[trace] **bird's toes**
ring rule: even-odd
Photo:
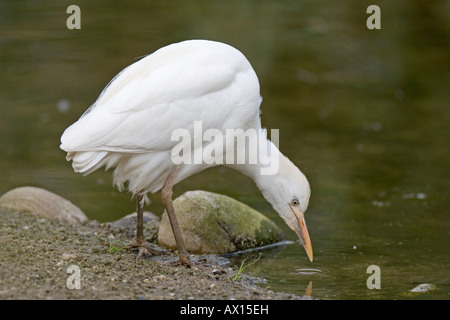
[[[166,255],[170,254],[170,251],[164,250],[160,250],[152,248],[148,246],[146,246],[146,250],[152,254],[153,255]]]
[[[134,240],[133,243],[129,244],[126,248],[131,251],[136,251],[137,249],[138,253],[137,258],[138,260],[149,253],[153,255],[165,255],[171,253],[167,250],[163,250],[155,249],[147,245],[148,244],[144,241],[140,241]]]
[[[211,269],[213,267],[203,262],[206,262],[204,261],[194,261],[189,257],[180,257],[176,260],[167,262],[168,265],[175,267],[183,266],[191,269],[198,270],[202,270],[202,271]]]
[[[142,257],[148,253],[148,251],[145,247],[141,247],[141,249],[140,247],[138,253],[136,257],[136,261],[139,261]]]

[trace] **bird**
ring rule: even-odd
[[[159,49],[124,68],[106,86],[95,101],[81,116],[78,121],[66,128],[62,135],[60,148],[67,153],[66,159],[71,162],[75,172],[87,175],[103,167],[107,170],[114,167],[113,182],[119,191],[127,190],[136,200],[137,221],[135,237],[129,247],[139,251],[138,258],[150,252],[143,234],[143,208],[149,201],[148,195],[161,191],[161,198],[171,225],[178,251],[178,264],[193,268],[195,264],[185,245],[172,202],[174,185],[203,170],[219,165],[232,168],[252,179],[264,197],[285,222],[297,235],[311,263],[313,259],[312,245],[305,220],[305,213],[309,203],[311,192],[309,181],[300,169],[289,160],[267,136],[267,130],[261,127],[261,107],[262,100],[258,78],[252,66],[242,52],[228,44],[211,40],[193,39],[170,44]],[[265,157],[265,162],[236,161],[220,162],[203,161],[194,163],[187,161],[179,163],[173,160],[174,148],[180,145],[180,140],[173,139],[173,132],[180,128],[191,135],[191,140],[197,139],[198,133],[194,132],[196,123],[201,122],[203,130],[212,129],[226,137],[230,130],[255,130],[258,138],[257,146],[270,148],[270,154]],[[215,145],[218,139],[202,139],[200,147],[216,147],[217,153],[228,156],[248,146],[236,145],[232,138],[230,143]],[[277,171],[271,174],[262,174],[262,169],[267,166],[267,160],[277,162]]]

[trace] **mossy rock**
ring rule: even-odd
[[[262,246],[279,242],[285,239],[285,235],[275,223],[261,213],[238,201],[227,196],[204,191],[188,191],[173,201],[174,207],[186,247],[190,253],[205,254],[213,253],[218,254],[228,253]],[[166,211],[163,212],[159,228],[158,237],[159,243],[175,251],[176,245]]]

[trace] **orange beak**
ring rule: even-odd
[[[304,214],[298,210],[293,210],[295,215],[297,219],[298,225],[295,229],[295,231],[297,234],[301,242],[304,247],[308,257],[311,262],[313,261],[313,252],[311,242],[307,228],[304,217]]]

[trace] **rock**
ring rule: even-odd
[[[437,289],[436,285],[432,284],[431,284],[423,283],[425,284],[420,284],[414,288],[409,291],[409,292],[414,293],[425,293],[436,290]]]
[[[14,189],[4,194],[0,199],[0,207],[8,208],[16,212],[29,212],[40,217],[57,220],[71,224],[86,223],[88,220],[87,216],[76,206],[69,201],[51,192],[41,188],[27,186]]]
[[[419,296],[423,294],[428,294],[436,291],[439,288],[434,284],[424,283],[418,285],[412,289],[408,291],[401,294],[403,296],[411,298],[411,297],[415,297]]]
[[[158,229],[159,225],[159,217],[152,213],[153,212],[145,211],[143,212],[144,234],[146,240],[150,242],[154,242],[157,238]],[[109,223],[112,228],[124,233],[130,238],[135,236],[136,226],[136,217],[138,213],[134,212],[118,220]]]
[[[286,238],[280,228],[272,221],[257,211],[242,203],[227,196],[203,191],[189,191],[173,201],[174,207],[187,249],[190,253],[208,253],[223,254],[262,246],[282,241]],[[176,245],[166,211],[161,218],[158,235],[158,240],[160,244],[175,250]]]

